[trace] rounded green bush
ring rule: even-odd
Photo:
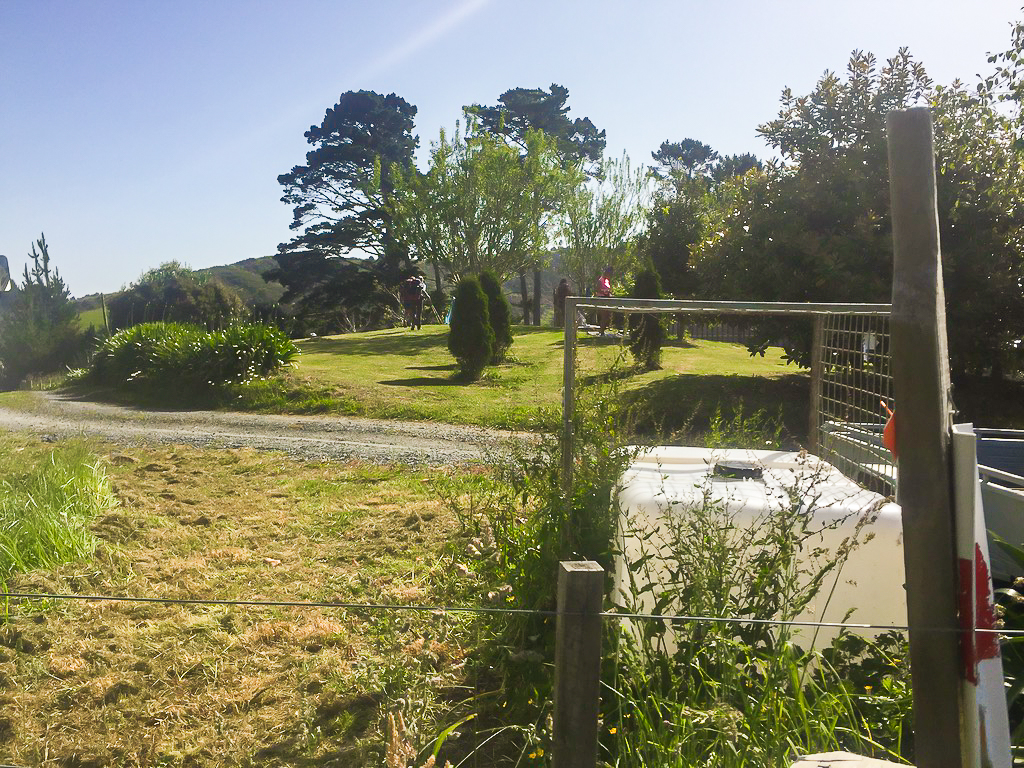
[[[629,326],[629,347],[637,364],[648,370],[654,370],[660,368],[662,349],[666,333],[659,314],[635,314],[630,317]],[[649,264],[637,274],[632,293],[632,298],[647,298],[654,299],[661,298],[660,278],[656,270]]]
[[[471,380],[477,379],[494,354],[495,340],[494,332],[491,327],[487,299],[477,279],[465,276],[456,287],[454,303],[451,314],[448,348],[457,361],[462,375]]]
[[[490,325],[495,337],[493,354],[491,362],[497,363],[502,361],[513,342],[511,327],[511,307],[502,289],[500,282],[492,272],[486,270],[481,272],[479,278],[480,286],[487,298]]]

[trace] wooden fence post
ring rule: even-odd
[[[927,107],[888,113],[887,120],[894,258],[891,328],[891,340],[898,452],[898,500],[902,508],[915,733],[915,760],[918,768],[934,768],[963,765],[957,610],[957,582],[950,450],[952,415],[936,196],[932,122]]]
[[[553,763],[556,768],[595,768],[597,759],[602,627],[601,612],[605,574],[599,564],[590,561],[560,562],[558,577],[553,730]]]

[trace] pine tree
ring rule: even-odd
[[[493,355],[491,362],[496,364],[504,360],[506,354],[513,342],[513,338],[511,330],[511,307],[496,276],[488,270],[481,272],[479,278],[480,286],[487,298],[489,314],[489,322],[495,338]]]
[[[494,354],[495,338],[490,323],[487,299],[476,278],[466,277],[461,280],[456,288],[454,303],[451,314],[448,348],[458,363],[462,376],[470,380],[477,379]]]
[[[42,234],[31,250],[32,268],[25,267],[22,286],[16,288],[14,299],[7,310],[0,318],[0,380],[5,386],[16,387],[28,373],[42,373],[53,372],[70,363],[81,351],[82,336],[79,332],[77,311],[71,300],[70,292],[56,269],[51,269],[46,237]]]

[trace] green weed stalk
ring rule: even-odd
[[[95,541],[88,527],[94,518],[114,505],[114,499],[106,473],[82,445],[71,443],[56,448],[45,461],[19,474],[12,474],[0,481],[0,582],[6,591],[8,579],[15,573],[53,566],[88,556],[94,550]]]

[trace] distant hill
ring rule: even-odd
[[[206,275],[217,279],[238,293],[247,306],[276,303],[284,293],[284,288],[278,282],[266,282],[263,278],[263,274],[277,266],[276,261],[270,256],[247,259],[228,265],[195,270],[197,274]],[[91,294],[76,299],[79,311],[83,312],[100,308],[100,294]],[[108,299],[119,291],[107,295]]]
[[[262,275],[278,266],[273,257],[263,257],[248,259],[229,265],[196,270],[197,273],[211,276],[232,288],[241,296],[247,305],[252,306],[256,304],[275,304],[283,294],[285,289],[280,283],[265,281]]]

